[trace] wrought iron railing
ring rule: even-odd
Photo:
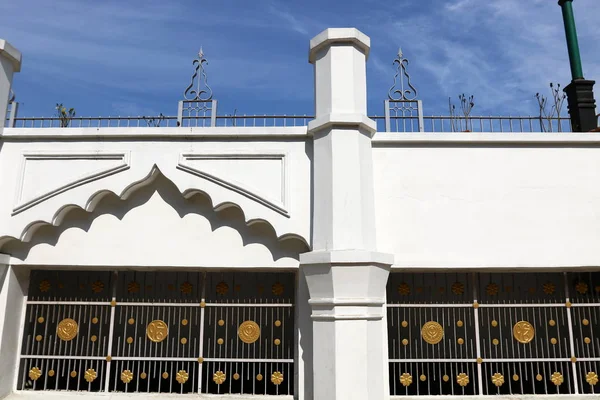
[[[439,116],[424,116],[420,125],[418,116],[410,117],[389,117],[388,125],[385,116],[370,116],[377,124],[377,132],[404,133],[433,132],[554,132],[572,132],[570,118],[560,118],[544,119],[534,116],[472,116],[467,119],[463,117]],[[67,128],[171,127],[209,127],[213,126],[222,127],[282,127],[305,126],[315,117],[308,115],[224,115],[213,118],[209,115],[194,117],[183,117],[180,124],[177,116],[155,116],[151,117],[141,116],[75,117],[70,120]],[[5,127],[24,128],[61,128],[61,120],[56,117],[17,117],[10,120],[6,119]]]

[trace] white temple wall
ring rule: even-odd
[[[68,217],[76,210],[99,214],[96,209],[102,205],[106,196],[128,200],[141,188],[152,185],[156,175],[164,175],[172,186],[169,196],[180,199],[202,197],[212,213],[234,208],[246,226],[269,231],[269,235],[281,242],[292,239],[307,244],[310,240],[310,168],[311,146],[305,142],[306,128],[246,129],[240,133],[233,129],[223,135],[217,127],[212,137],[210,131],[199,134],[168,131],[159,128],[133,129],[109,129],[99,130],[93,129],[73,130],[60,134],[31,129],[7,129],[0,158],[0,170],[12,172],[0,174],[0,247],[33,240],[42,227],[68,225]],[[104,217],[94,222],[91,236],[99,238],[111,236],[114,226],[106,223]],[[155,221],[167,221],[174,212],[172,207],[155,208],[149,211]],[[191,261],[183,255],[187,250],[169,248],[168,240],[160,246],[182,256],[180,263],[171,257],[169,265],[188,265]],[[174,225],[162,227],[161,233],[165,238],[181,236],[186,228]],[[107,209],[103,213],[114,214],[120,212],[115,210]],[[142,266],[149,256],[134,263]],[[112,254],[116,263],[122,263],[118,255]],[[126,136],[115,140],[113,134]],[[239,134],[249,136],[240,140]],[[93,132],[104,137],[93,137]],[[191,222],[180,222],[190,227]],[[38,134],[38,139],[28,139]]]
[[[566,267],[588,267],[600,264],[600,173],[600,135],[594,134],[463,134],[375,135],[373,154],[378,238],[380,250],[395,253],[395,268],[499,267],[513,269],[520,267],[559,269]]]

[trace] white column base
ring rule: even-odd
[[[15,375],[18,370],[17,362],[20,351],[19,346],[19,341],[22,316],[23,304],[28,284],[28,273],[9,266],[9,256],[0,253],[0,399],[13,391],[15,379]]]
[[[393,259],[392,255],[366,251],[348,250],[350,251],[321,251],[302,254],[300,260],[300,267],[306,278],[310,294],[309,303],[312,309],[313,333],[313,391],[315,400],[381,400],[389,398],[389,380],[387,342],[387,331],[385,323],[385,288]]]

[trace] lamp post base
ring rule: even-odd
[[[593,90],[595,81],[580,79],[575,79],[563,89],[567,95],[569,112],[571,120],[572,128],[572,132],[589,132],[598,128],[596,113],[596,108]]]

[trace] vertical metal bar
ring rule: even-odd
[[[179,127],[183,127],[183,105],[184,101],[182,100],[181,99],[178,103],[177,121]]]
[[[385,122],[385,126],[386,132],[390,132],[391,131],[390,128],[391,127],[390,120],[389,101],[390,100],[385,100],[384,103],[384,108]]]
[[[14,101],[11,103],[11,107],[9,120],[8,127],[12,128],[13,126],[14,128],[15,120],[18,110],[18,107],[19,103]]]
[[[204,348],[203,344],[204,340],[204,326],[205,308],[201,306],[200,317],[200,325],[199,348],[199,358],[202,358],[204,354]],[[206,273],[202,273],[202,283],[201,302],[205,302],[206,290]],[[199,368],[198,375],[199,379],[198,388],[198,393],[201,394],[202,392],[202,377],[203,363],[199,363]]]
[[[109,330],[108,347],[107,356],[108,358],[112,353],[112,345],[114,328],[115,308],[117,307],[112,305],[116,303],[116,294],[118,274],[117,272],[113,272],[113,284],[111,289],[112,293],[112,300],[110,318],[109,326]],[[106,369],[105,389],[104,387],[105,392],[109,392],[110,375],[111,365],[111,361],[107,358]]]
[[[419,132],[424,132],[424,126],[423,111],[423,107],[422,100],[417,100],[418,123]]]
[[[212,100],[211,113],[211,127],[215,127],[216,126],[217,110],[217,100]]]
[[[571,357],[575,357],[575,349],[573,333],[573,325],[572,320],[571,309],[568,305],[566,308],[567,314],[567,319],[569,335],[569,343],[570,347]],[[571,361],[572,369],[575,394],[579,394],[579,388],[577,376],[577,368],[575,363]],[[570,304],[570,295],[567,275],[566,271],[563,275],[565,291],[565,298],[566,304]]]

